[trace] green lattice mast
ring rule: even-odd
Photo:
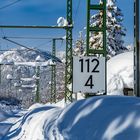
[[[65,74],[65,102],[72,102],[72,89],[69,89],[69,85],[72,84],[72,29],[71,27],[73,26],[72,15],[72,0],[67,0],[67,14],[68,28],[66,30],[66,59]]]
[[[51,97],[50,102],[52,103],[56,103],[56,65],[52,65],[51,68],[52,69],[51,74]],[[57,40],[53,39],[52,50],[52,55],[55,56],[56,56],[56,41]]]
[[[98,5],[96,4],[91,4],[91,0],[87,0],[87,40],[86,44],[87,44],[86,52],[87,56],[92,56],[98,54],[100,54],[104,56],[105,58],[106,56],[106,0],[102,0],[103,2],[103,3]],[[89,43],[90,37],[90,33],[91,33],[95,32],[94,33],[98,32],[102,32],[103,38],[102,43],[103,41],[103,46],[101,50],[95,49],[97,50],[90,48]],[[91,11],[92,11],[95,10],[97,11],[98,10],[103,12],[102,22],[102,24],[103,22],[102,27],[94,27],[90,26]],[[105,75],[105,79],[108,79],[106,77],[106,73]],[[107,87],[106,89],[105,92],[106,95],[107,89]],[[106,70],[106,65],[105,67],[105,72]],[[105,83],[107,82],[106,81],[108,80],[105,80]],[[106,86],[107,84],[106,84],[105,84],[105,86],[106,87],[108,86]]]

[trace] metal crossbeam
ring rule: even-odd
[[[104,50],[97,50],[89,49],[89,53],[92,54],[104,54]]]
[[[103,5],[90,5],[90,9],[97,10],[104,10],[104,9]]]
[[[89,31],[102,32],[104,31],[104,28],[94,27],[89,27]]]
[[[5,38],[18,39],[30,39],[28,40],[34,39],[45,40],[47,40],[45,39],[50,40],[55,38],[53,37],[38,37],[24,36],[4,36],[6,37],[2,37],[2,39]],[[60,40],[65,40],[61,37],[59,37],[57,38],[54,39]]]
[[[44,26],[30,25],[0,25],[0,28],[20,28],[20,29],[24,28],[28,29],[29,28],[37,28],[40,29],[38,28],[43,29],[65,29],[72,28],[72,26]]]

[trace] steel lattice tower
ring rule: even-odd
[[[72,0],[67,0],[67,14],[68,28],[66,30],[66,58],[65,73],[65,102],[72,102],[72,89],[69,89],[69,85],[72,84],[72,77],[73,79],[72,72],[72,28],[69,28],[73,26],[72,13]]]
[[[140,55],[139,57],[140,53],[140,48],[139,44],[140,46],[139,37],[139,0],[134,0],[134,94],[139,97],[140,97]]]
[[[103,3],[98,5],[96,4],[91,4],[91,0],[87,0],[87,37],[86,42],[87,40],[86,45],[87,43],[86,54],[87,56],[91,56],[97,54],[102,54],[105,58],[106,56],[106,28],[107,30],[106,25],[106,0],[103,0]],[[102,32],[103,36],[103,46],[101,50],[97,49],[97,50],[90,48],[89,44],[90,34],[92,32]],[[102,23],[102,27],[94,27],[90,26],[90,22],[91,12],[93,10],[97,10],[95,11],[99,10],[103,12],[102,21],[103,25]],[[105,87],[106,87],[104,95],[105,93],[106,95],[107,90],[107,86],[106,81],[108,80],[105,80]],[[106,73],[105,75],[105,79],[107,79]],[[105,67],[105,72],[106,70],[106,65]]]

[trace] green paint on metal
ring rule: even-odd
[[[56,103],[56,65],[52,65],[51,68],[51,93],[50,102],[52,103]],[[61,41],[65,40],[62,38],[53,38],[52,43],[53,41],[52,48],[52,55],[55,56],[56,56],[56,41],[60,40]],[[55,61],[54,59],[53,61]]]
[[[51,95],[50,102],[52,103],[56,103],[56,65],[52,65],[51,68],[52,69],[51,72],[52,72],[51,75]],[[57,40],[53,39],[52,50],[52,55],[55,56],[56,56],[56,41]]]
[[[86,50],[86,55],[89,56],[89,55],[102,54],[105,58],[106,56],[106,28],[107,30],[106,25],[106,0],[103,0],[103,4],[101,5],[95,5],[91,4],[91,0],[87,0],[87,36],[86,45],[87,43]],[[103,48],[101,50],[97,50],[90,48],[89,44],[90,34],[92,32],[102,32],[103,36]],[[92,11],[93,10],[102,10],[103,12],[103,23],[102,27],[91,27],[90,24],[90,20],[91,14],[90,16],[90,11]],[[107,79],[106,73],[105,75],[105,79]],[[107,91],[107,88],[105,90],[105,95]],[[105,80],[105,84],[107,85],[106,81],[108,80]],[[106,64],[105,67],[105,72],[107,68],[106,69]],[[104,86],[106,87],[108,86]]]
[[[68,28],[67,27],[66,34],[66,58],[65,73],[65,102],[72,102],[72,89],[69,89],[69,85],[72,84],[72,28]],[[68,26],[71,26],[72,27],[73,22],[72,19],[72,0],[67,0],[67,16]]]
[[[40,78],[40,66],[37,66],[36,69],[36,90],[35,88],[36,92],[35,101],[38,102],[40,102],[40,80],[39,82]]]
[[[0,63],[0,83],[1,85],[2,77],[2,65]]]
[[[140,73],[139,75],[140,71],[140,47],[139,32],[139,0],[134,0],[134,94],[138,97],[140,97]]]
[[[104,9],[103,5],[90,5],[89,8],[93,10],[104,10]]]
[[[89,54],[104,54],[104,50],[97,50],[89,49]]]
[[[104,28],[94,27],[89,27],[89,31],[102,32],[104,32]]]
[[[88,56],[89,52],[89,39],[90,29],[89,31],[90,25],[90,0],[87,0],[87,31],[86,35],[87,33],[86,44],[86,53]]]
[[[22,25],[21,26],[19,25],[0,25],[0,28],[24,28],[27,29],[28,28],[35,29],[33,28],[40,29],[38,28],[43,29],[50,29],[48,28],[53,29],[62,29],[73,28],[70,26],[71,27],[63,26],[45,26],[31,25],[24,25],[26,26]]]
[[[104,8],[103,13],[103,31],[104,29],[103,34],[103,49],[104,51],[103,56],[106,58],[105,70],[105,93],[103,94],[107,94],[107,60],[106,55],[107,57],[107,48],[106,44],[107,46],[107,42],[106,29],[107,31],[106,21],[107,17],[106,12],[106,5],[107,1],[105,0],[103,0],[103,10]]]
[[[102,53],[105,57],[106,55],[106,0],[103,0],[103,4],[101,5],[91,5],[91,0],[87,0],[87,47],[86,52],[88,56],[90,53],[93,54],[99,53],[100,54]],[[95,50],[90,48],[89,45],[89,40],[90,32],[102,32],[103,34],[103,50]],[[102,10],[103,12],[103,25],[100,29],[100,27],[91,27],[90,24],[90,15],[91,17],[90,12],[92,10]]]

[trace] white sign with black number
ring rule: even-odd
[[[101,92],[104,93],[105,91],[105,57],[99,57],[85,56],[81,57],[75,56],[73,58],[73,92],[93,93]]]

